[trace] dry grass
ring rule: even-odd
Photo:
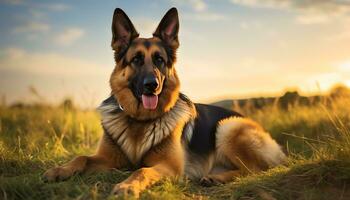
[[[290,158],[288,165],[273,169],[263,173],[240,178],[229,184],[209,188],[205,188],[187,180],[164,180],[143,193],[141,199],[350,199],[349,189],[350,173],[350,98],[338,98],[329,105],[319,104],[311,107],[299,106],[292,106],[286,111],[273,106],[250,112],[249,116],[259,122],[287,149]],[[0,199],[103,199],[110,198],[109,193],[113,185],[127,177],[130,172],[113,171],[113,172],[95,174],[90,176],[76,176],[64,182],[47,184],[40,179],[41,175],[47,168],[64,163],[75,155],[92,153],[102,132],[100,125],[99,116],[95,111],[85,111],[68,107],[54,107],[38,105],[12,108],[0,105]]]

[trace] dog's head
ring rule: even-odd
[[[130,19],[121,9],[117,8],[114,12],[112,27],[113,38],[112,39],[112,47],[115,51],[115,56],[116,66],[110,78],[110,84],[113,94],[124,109],[124,112],[133,118],[140,120],[144,120],[155,119],[171,109],[175,104],[179,94],[179,80],[174,65],[176,58],[176,51],[179,45],[178,37],[179,25],[178,14],[176,8],[170,9],[163,18],[154,33],[152,38],[140,38]]]

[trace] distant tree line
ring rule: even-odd
[[[257,98],[237,99],[224,100],[212,103],[212,104],[229,109],[236,109],[234,110],[241,109],[248,110],[255,109],[260,109],[267,106],[276,106],[281,109],[288,109],[292,107],[297,105],[304,106],[312,106],[321,103],[325,105],[329,105],[333,101],[340,98],[350,98],[350,89],[345,86],[341,85],[337,85],[330,90],[329,94],[324,95],[304,96],[300,95],[297,91],[288,91],[281,96],[277,97],[261,97]]]

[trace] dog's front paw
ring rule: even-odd
[[[116,184],[113,189],[112,194],[117,197],[120,196],[124,196],[124,197],[128,196],[129,197],[133,197],[138,198],[140,193],[140,190],[132,184],[125,183],[121,182],[123,183]]]
[[[46,182],[60,181],[65,180],[74,174],[74,171],[68,167],[55,167],[46,171],[43,175],[43,180]]]

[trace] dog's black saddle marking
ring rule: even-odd
[[[192,152],[200,154],[207,154],[215,150],[215,146],[216,138],[215,134],[217,129],[218,122],[223,119],[231,117],[243,117],[242,115],[234,111],[229,110],[219,107],[211,105],[199,104],[194,104],[197,112],[197,116],[194,122],[194,126],[193,130],[192,137],[189,143],[189,148]]]

